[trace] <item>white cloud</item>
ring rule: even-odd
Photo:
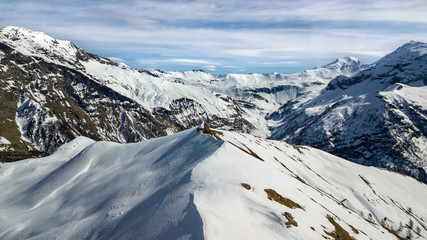
[[[176,63],[177,64],[189,66],[194,66],[202,69],[206,71],[210,71],[212,72],[216,71],[217,66],[222,65],[219,63],[205,60],[197,59],[185,59],[180,58],[176,59],[168,59],[164,62]]]
[[[175,58],[173,59],[144,59],[138,60],[138,63],[145,66],[154,67],[164,64],[173,64],[183,66],[191,66],[195,68],[199,68],[203,69],[207,71],[216,71],[217,66],[221,66],[221,63],[217,62],[207,61],[209,60],[195,59],[179,58]]]
[[[133,22],[137,19],[143,19],[151,23],[164,20],[165,17],[169,22],[184,21],[189,21],[193,20],[235,22],[247,21],[268,22],[276,22],[292,20],[303,20],[317,21],[321,20],[346,21],[362,20],[367,21],[427,22],[427,5],[425,0],[413,0],[409,1],[393,0],[360,1],[348,0],[302,0],[298,1],[266,0],[251,1],[243,0],[218,0],[214,1],[164,1],[160,3],[156,1],[122,1],[122,3],[106,4],[100,4],[100,9],[114,16],[126,16],[127,21]]]
[[[389,51],[373,51],[365,50],[366,51],[361,50],[359,51],[357,50],[348,49],[343,51],[343,54],[350,55],[362,55],[367,56],[382,57],[389,53]]]
[[[219,63],[213,62],[205,60],[195,59],[190,59],[178,58],[176,59],[168,59],[164,61],[168,62],[177,63],[187,65],[194,65],[196,66],[206,64],[211,65],[209,66],[222,65]]]
[[[242,66],[226,65],[221,67],[225,68],[242,68]]]
[[[214,65],[207,65],[201,68],[205,69],[204,70],[213,72],[216,71],[216,66]]]
[[[237,65],[243,69],[248,62],[257,62],[261,65],[291,65],[306,62],[302,59],[322,59],[349,55],[366,56],[370,59],[375,60],[410,40],[422,40],[427,39],[425,28],[427,21],[427,1],[423,0],[402,1],[398,0],[297,0],[293,1],[271,0],[248,1],[244,0],[155,1],[151,0],[137,1],[130,0],[116,1],[105,1],[95,0],[88,3],[70,2],[65,5],[60,1],[51,1],[47,0],[35,3],[29,0],[0,2],[1,15],[0,26],[7,24],[19,25],[48,33],[54,37],[70,40],[90,52],[94,49],[100,56],[104,50],[117,61],[129,60],[127,56],[132,55],[132,60],[147,55],[147,59],[133,61],[139,64],[152,67],[162,66],[166,64],[214,69]]]
[[[119,62],[123,63],[126,62],[124,59],[117,57],[106,57],[109,59],[113,61],[114,62]]]
[[[295,61],[274,61],[272,62],[261,62],[262,65],[287,65],[298,64],[301,62]]]

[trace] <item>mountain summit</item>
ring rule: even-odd
[[[341,75],[354,75],[355,71],[361,68],[361,64],[362,65],[358,59],[354,57],[345,57],[343,58],[339,58],[337,59],[333,62],[329,64],[322,66],[322,68],[327,68],[333,70],[337,70],[341,71]]]
[[[81,69],[83,68],[79,60],[87,61],[91,58],[96,58],[97,61],[108,64],[113,64],[113,62],[106,58],[101,58],[95,55],[86,53],[85,51],[69,41],[55,39],[41,32],[34,31],[20,27],[10,26],[0,30],[0,41],[3,43],[25,55],[40,58],[52,63],[69,67]]]

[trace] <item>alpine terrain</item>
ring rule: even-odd
[[[266,140],[245,134],[210,129],[206,125],[167,136],[135,143],[124,144],[102,141],[95,142],[85,137],[79,137],[61,147],[48,157],[29,159],[0,165],[0,239],[7,239],[427,239],[427,209],[425,203],[427,196],[427,185],[412,178],[378,168],[362,166],[310,147],[292,145],[279,141]]]
[[[372,65],[361,64],[355,57],[342,58],[321,67],[294,74],[231,74],[216,76],[200,70],[181,72],[136,69],[87,52],[70,42],[55,39],[45,34],[18,27],[4,27],[0,32],[0,161],[7,162],[51,154],[61,145],[81,136],[96,140],[130,143],[175,133],[207,122],[212,128],[250,134],[259,137],[286,141],[293,144],[313,146],[360,164],[379,167],[409,175],[426,183],[427,157],[427,58],[427,43],[409,42]]]
[[[153,71],[134,69],[122,63],[114,63],[110,60],[86,52],[70,42],[55,39],[42,33],[18,27],[5,27],[0,32],[0,97],[1,117],[0,136],[5,139],[0,145],[0,161],[11,161],[30,157],[50,154],[61,145],[79,136],[85,136],[95,140],[108,140],[118,142],[133,142],[169,134],[207,122],[213,127],[247,133],[267,138],[270,134],[269,125],[265,117],[269,113],[278,110],[281,105],[298,96],[316,92],[326,87],[329,81],[339,75],[351,76],[364,67],[357,59],[350,58],[316,69],[297,74],[264,74],[239,75],[233,74],[217,77],[200,70],[184,72],[169,72],[158,70]]]

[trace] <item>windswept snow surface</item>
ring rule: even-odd
[[[424,203],[427,198],[427,186],[411,178],[377,168],[361,166],[312,148],[294,146],[283,142],[264,140],[252,136],[230,132],[217,133],[218,140],[193,128],[173,135],[131,144],[120,144],[108,142],[94,142],[89,139],[81,137],[61,147],[53,155],[40,159],[31,159],[0,165],[0,239],[7,239],[249,239],[317,239],[330,238],[337,229],[331,222],[335,223],[356,239],[397,239],[390,231],[403,237],[410,235],[416,239],[425,239],[427,234],[427,210]],[[272,189],[285,199],[301,207],[291,208],[268,198],[266,189]],[[289,213],[298,224],[287,227]],[[242,188],[242,183],[250,184],[250,189]]]

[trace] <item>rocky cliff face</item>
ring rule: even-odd
[[[340,76],[332,80],[324,90],[316,97],[302,104],[296,99],[283,106],[280,110],[270,117],[283,122],[273,129],[273,138],[287,141],[297,144],[303,144],[313,146],[362,164],[384,168],[410,175],[426,183],[427,157],[427,79],[427,44],[414,42],[409,42],[382,59],[369,69],[361,72],[352,77]]]

